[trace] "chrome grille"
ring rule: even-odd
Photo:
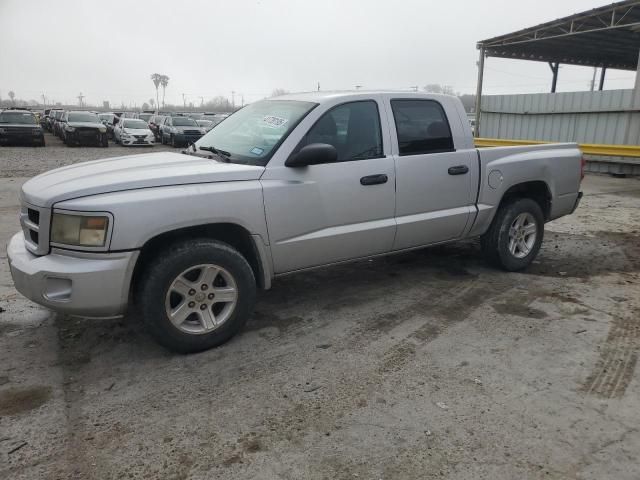
[[[21,210],[20,217],[20,221],[23,231],[25,239],[25,245],[30,252],[37,255],[44,255],[48,253],[49,247],[50,209],[42,208],[27,204],[23,204]]]

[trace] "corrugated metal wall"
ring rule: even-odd
[[[482,113],[480,125],[480,137],[490,138],[570,142],[600,144],[640,145],[640,96],[634,100],[634,90],[607,90],[605,91],[485,96],[482,99]],[[592,157],[593,161],[630,163],[638,165],[637,160],[624,159],[615,157]]]
[[[606,91],[487,96],[482,97],[481,137],[494,138],[553,141],[573,141],[581,143],[612,144],[640,144],[640,110],[633,106],[633,90],[610,90]]]

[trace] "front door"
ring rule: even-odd
[[[395,173],[394,160],[383,141],[383,129],[380,114],[385,109],[375,99],[340,104],[330,109],[319,118],[303,138],[294,153],[305,145],[316,143],[332,144],[339,154],[336,162],[296,168],[284,166],[268,166],[262,178],[267,222],[275,274],[388,252],[391,250],[395,233]]]

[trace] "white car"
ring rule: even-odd
[[[144,120],[138,119],[123,118],[114,126],[114,141],[123,145],[123,146],[142,145],[155,145],[155,138],[147,123]]]

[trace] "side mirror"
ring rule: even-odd
[[[338,157],[336,148],[329,144],[317,143],[307,145],[295,154],[289,157],[285,162],[285,166],[294,168],[312,165],[336,162]]]

